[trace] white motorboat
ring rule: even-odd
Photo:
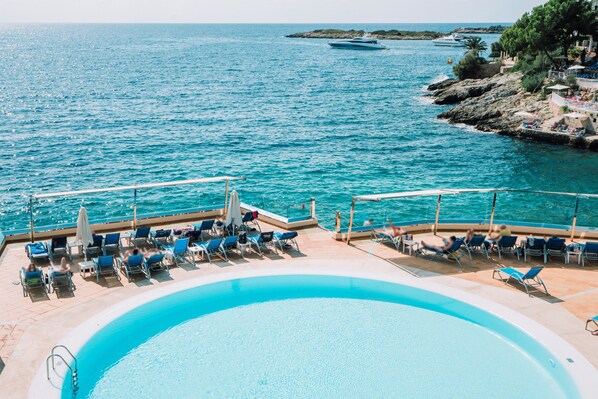
[[[328,43],[331,47],[336,48],[348,49],[369,50],[380,50],[387,49],[387,47],[376,39],[368,37],[359,37],[348,40],[340,40]]]
[[[432,40],[432,43],[437,46],[458,47],[464,47],[465,45],[465,41],[466,37],[462,35],[456,34],[452,35],[451,35],[436,39]]]

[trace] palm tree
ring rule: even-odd
[[[465,46],[468,51],[466,52],[470,52],[476,56],[479,56],[479,54],[484,53],[488,48],[487,43],[480,38],[482,37],[474,36],[470,36],[472,37],[467,37],[465,40]]]

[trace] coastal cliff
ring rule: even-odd
[[[438,118],[447,120],[451,123],[461,123],[473,126],[480,131],[491,132],[520,139],[569,145],[577,147],[587,147],[596,151],[596,141],[588,141],[578,137],[544,131],[530,131],[520,129],[522,119],[514,115],[517,111],[526,111],[537,115],[543,120],[548,120],[553,117],[548,101],[540,99],[538,95],[527,93],[521,87],[522,74],[518,73],[497,74],[490,78],[465,80],[449,79],[430,85],[427,90],[433,91],[432,96],[436,105],[455,105],[454,107],[439,114]]]

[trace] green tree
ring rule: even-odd
[[[489,56],[492,58],[498,58],[500,57],[502,52],[505,51],[505,50],[500,41],[495,41],[497,42],[492,43],[491,47],[491,51]]]
[[[481,39],[481,37],[475,36],[471,36],[466,38],[464,42],[466,48],[468,52],[470,52],[476,56],[478,56],[483,53],[488,49],[486,42]]]
[[[554,52],[566,57],[574,43],[589,36],[598,38],[598,12],[592,9],[591,2],[587,0],[550,0],[545,4],[534,8],[530,14],[526,13],[512,26],[503,33],[500,42],[508,53],[513,56],[522,56],[522,54],[534,55],[543,54],[550,59],[551,63],[556,65]]]
[[[467,79],[476,78],[481,67],[486,61],[482,58],[476,55],[473,51],[469,51],[458,64],[453,67],[453,71],[458,78],[462,80]]]

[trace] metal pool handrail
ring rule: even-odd
[[[443,195],[449,195],[479,193],[493,193],[492,209],[489,224],[491,229],[494,219],[497,196],[498,193],[518,193],[548,195],[565,196],[575,197],[576,200],[571,232],[571,240],[574,237],[580,198],[598,198],[598,194],[561,192],[530,190],[499,188],[487,188],[467,189],[433,189],[412,191],[376,194],[353,196],[351,206],[349,226],[347,233],[347,243],[350,243],[352,229],[353,225],[355,205],[357,201],[368,202],[379,202],[383,200],[407,198],[430,196],[437,196],[437,206],[434,226],[433,229],[434,234],[437,234],[438,223],[440,212],[441,200]]]
[[[225,188],[224,209],[225,213],[228,201],[229,185],[230,181],[245,181],[246,177],[226,176],[216,176],[218,177],[201,178],[166,182],[162,182],[134,185],[103,188],[47,193],[40,193],[29,195],[30,234],[30,241],[33,242],[35,233],[34,228],[34,219],[33,214],[34,200],[59,197],[76,196],[96,193],[100,193],[133,190],[133,228],[136,228],[137,220],[137,190],[196,184],[219,182],[225,182]]]

